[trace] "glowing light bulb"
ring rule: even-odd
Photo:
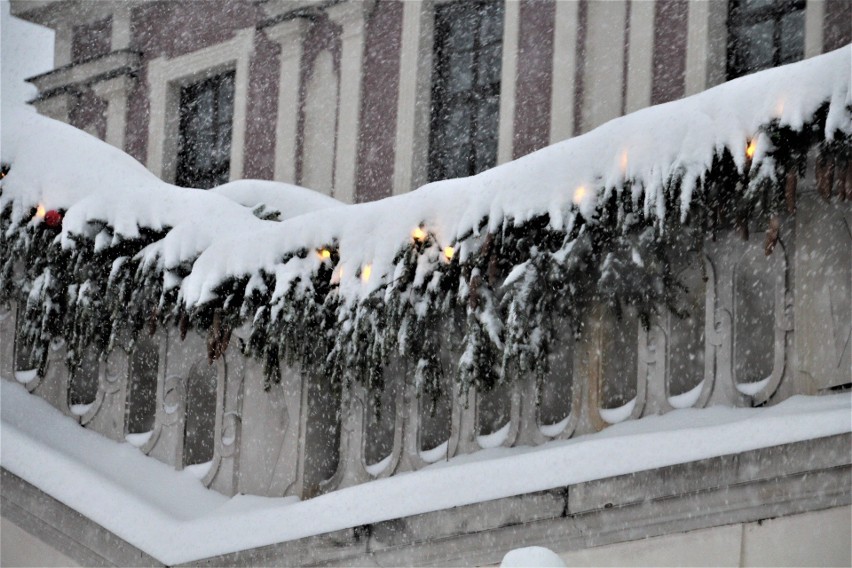
[[[427,235],[425,231],[420,227],[418,225],[412,232],[412,236],[415,241],[422,241],[426,239]]]
[[[573,195],[572,200],[574,204],[579,206],[581,204],[587,193],[587,189],[581,185],[576,188]]]
[[[452,260],[454,256],[455,250],[454,252],[454,247],[450,246],[448,246],[443,249],[443,253],[446,259],[448,260]]]
[[[362,267],[361,274],[361,278],[363,282],[367,282],[370,278],[372,270],[371,264],[367,264]]]
[[[752,139],[749,143],[746,149],[746,155],[748,159],[752,159],[755,153],[756,149],[756,139]]]
[[[324,248],[317,252],[318,253],[321,259],[325,260],[330,258],[331,254],[329,250],[325,248]]]
[[[622,173],[626,173],[627,168],[628,164],[628,155],[626,150],[622,152],[620,159],[620,166]]]
[[[44,218],[46,214],[46,208],[41,204],[37,205],[36,216],[39,218]]]

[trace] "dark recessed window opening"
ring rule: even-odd
[[[504,7],[502,1],[461,1],[438,5],[435,14],[435,36],[429,162],[429,181],[473,175],[496,165],[497,149]]]
[[[180,133],[178,159],[175,184],[179,186],[201,188],[209,188],[225,183],[229,180],[234,98],[234,72],[229,72],[182,88],[180,94]]]
[[[805,0],[731,0],[728,22],[729,27],[727,72],[728,80],[761,70],[801,60],[804,55],[805,13]]]

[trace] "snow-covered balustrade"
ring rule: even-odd
[[[592,132],[466,180],[450,180],[380,202],[349,206],[270,182],[236,182],[208,192],[165,186],[127,156],[69,127],[23,112],[3,133],[3,160],[9,167],[0,198],[2,268],[0,286],[0,372],[90,428],[178,468],[189,468],[218,492],[305,498],[492,447],[534,445],[599,431],[612,424],[678,408],[775,404],[796,394],[817,394],[850,387],[852,376],[852,197],[850,53],[850,48],[731,82],[703,94],[617,119]]]

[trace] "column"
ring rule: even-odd
[[[340,81],[338,110],[337,143],[334,170],[334,197],[348,203],[353,202],[356,182],[356,176],[360,110],[361,106],[361,78],[365,37],[364,31],[366,3],[356,2],[335,5],[327,10],[331,20],[342,27]]]
[[[296,183],[297,130],[300,106],[301,69],[302,63],[303,41],[306,24],[304,19],[299,18],[282,22],[266,30],[266,35],[280,46],[280,72],[279,76],[276,133],[274,176],[275,180],[290,183]]]
[[[122,150],[124,149],[126,126],[127,100],[133,80],[129,75],[121,75],[92,85],[92,89],[95,95],[107,102],[106,119],[106,142]]]

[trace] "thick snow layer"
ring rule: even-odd
[[[773,122],[799,130],[823,104],[829,103],[825,137],[852,130],[849,114],[851,46],[825,55],[744,77],[676,102],[651,107],[611,121],[586,134],[564,141],[470,178],[436,182],[410,193],[368,203],[314,210],[279,223],[263,222],[222,195],[247,203],[265,190],[261,186],[224,188],[211,192],[177,188],[161,182],[131,157],[75,129],[28,112],[18,112],[2,131],[2,160],[13,165],[5,181],[0,208],[12,201],[15,220],[26,220],[32,207],[41,202],[48,209],[69,209],[63,224],[63,242],[69,245],[68,232],[86,233],[89,220],[105,221],[121,239],[138,235],[138,227],[173,228],[167,236],[142,252],[147,261],[169,268],[194,261],[191,273],[182,281],[167,280],[167,285],[180,285],[183,302],[191,306],[216,298],[213,291],[225,278],[256,274],[260,269],[292,279],[294,271],[308,274],[317,268],[314,262],[281,265],[282,259],[297,251],[337,245],[341,264],[336,272],[342,297],[352,302],[374,291],[391,279],[394,256],[420,224],[443,247],[456,244],[488,218],[491,229],[547,214],[554,229],[571,225],[578,215],[591,216],[598,201],[615,189],[628,187],[650,215],[684,214],[694,191],[717,155],[728,149],[740,169],[746,165],[745,149],[751,139],[756,139],[753,169],[771,152],[769,138],[759,130]],[[663,189],[670,179],[682,179],[679,212],[665,212]],[[461,247],[458,256],[464,262],[472,247]]]
[[[376,522],[686,462],[848,432],[851,431],[852,393],[818,397],[794,397],[774,407],[685,409],[615,425],[599,433],[532,447],[496,448],[435,463],[422,470],[365,483],[302,502],[293,499],[238,496],[230,499],[204,488],[190,471],[179,472],[145,455],[129,444],[116,442],[81,427],[17,383],[0,381],[1,465],[164,563],[173,564]]]
[[[259,180],[237,180],[209,190],[252,209],[260,205],[265,205],[269,209],[280,212],[280,221],[310,212],[344,205],[342,202],[312,190],[290,184]]]

